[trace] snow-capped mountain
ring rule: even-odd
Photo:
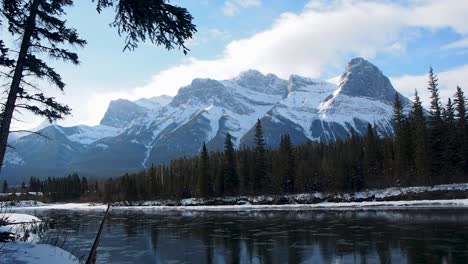
[[[253,128],[258,118],[262,120],[267,144],[272,147],[277,146],[281,134],[289,133],[294,143],[301,143],[309,140],[328,141],[346,137],[352,132],[365,133],[368,123],[376,124],[381,135],[389,135],[393,133],[391,122],[393,98],[396,92],[389,80],[378,68],[362,58],[357,58],[350,61],[338,85],[319,80],[293,75],[286,81],[272,74],[265,75],[255,70],[249,70],[230,80],[194,79],[190,85],[181,88],[174,98],[165,96],[131,101],[122,99],[111,102],[98,127],[78,126],[67,128],[54,125],[39,131],[54,139],[50,141],[31,134],[15,141],[15,150],[8,150],[4,171],[4,176],[26,177],[33,176],[58,176],[73,172],[97,176],[115,176],[131,171],[140,170],[149,166],[184,156],[191,156],[199,152],[204,141],[210,150],[221,150],[227,132],[231,133],[236,146],[251,145],[253,138]],[[410,101],[402,96],[405,107],[410,107]]]

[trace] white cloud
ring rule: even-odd
[[[283,13],[270,28],[247,38],[230,42],[216,60],[207,60],[196,58],[188,58],[181,64],[156,73],[145,85],[126,90],[121,90],[110,93],[97,92],[93,94],[76,97],[88,101],[86,111],[80,103],[71,104],[75,110],[75,115],[89,124],[96,124],[111,99],[122,98],[134,99],[164,94],[175,95],[180,87],[189,84],[192,79],[199,77],[222,79],[234,77],[241,71],[251,68],[257,69],[265,73],[274,73],[285,79],[292,73],[313,77],[322,77],[328,69],[343,69],[350,57],[361,56],[371,60],[383,52],[404,52],[406,44],[408,29],[419,28],[434,30],[450,28],[464,38],[468,36],[468,24],[465,17],[468,12],[468,1],[451,0],[443,1],[417,0],[404,5],[382,1],[335,0],[337,1],[311,1],[301,13]],[[401,87],[405,95],[411,96],[414,88],[419,87],[422,94],[426,83],[424,77],[408,76],[394,79],[397,87]],[[226,14],[235,15],[240,8],[259,5],[261,1],[246,1],[230,0],[225,2]],[[448,72],[441,74],[441,84],[449,76]],[[454,74],[452,76],[454,81],[461,77]],[[468,76],[466,72],[455,72],[464,76]],[[468,81],[458,79],[462,85]],[[446,84],[453,90],[455,86]]]
[[[445,71],[437,73],[439,82],[439,93],[441,97],[444,107],[449,97],[453,98],[457,86],[460,86],[465,92],[468,86],[468,64]],[[393,85],[399,92],[411,99],[413,99],[415,89],[417,89],[423,103],[427,107],[429,106],[430,98],[430,94],[427,88],[428,84],[428,74],[423,75],[406,75],[399,77],[390,78]]]
[[[224,15],[229,16],[233,16],[237,13],[239,9],[234,3],[230,1],[226,1],[224,5],[223,10]]]
[[[464,38],[464,39],[459,40],[448,44],[443,47],[445,49],[457,49],[468,48],[468,38]]]
[[[224,15],[229,16],[233,16],[239,13],[240,9],[243,8],[247,8],[256,7],[261,5],[261,0],[229,0],[224,2],[223,11]]]
[[[405,52],[406,50],[406,43],[396,42],[384,48],[385,51],[392,54],[400,54]]]
[[[234,1],[240,6],[244,8],[259,6],[261,5],[261,0],[236,0],[238,1]]]
[[[319,8],[311,4],[301,13],[284,13],[276,20],[270,29],[258,33],[248,38],[233,41],[227,45],[225,49],[218,59],[206,60],[191,58],[179,65],[158,73],[152,79],[147,86],[138,88],[133,91],[159,91],[163,93],[175,94],[180,86],[188,84],[194,77],[229,78],[246,69],[253,68],[266,72],[273,73],[285,78],[292,73],[315,77],[320,77],[327,67],[336,67],[343,68],[351,56],[362,56],[372,60],[379,52],[404,52],[406,46],[404,34],[409,27],[419,26],[434,29],[438,27],[443,28],[450,26],[455,30],[462,32],[468,31],[468,23],[461,25],[457,16],[464,18],[464,13],[458,10],[468,10],[468,2],[446,1],[443,10],[438,1],[418,1],[419,6],[406,6],[382,2],[358,1],[336,1],[328,3],[314,1],[310,3],[321,3]],[[418,23],[413,17],[417,14],[424,14],[437,22],[425,18]],[[450,13],[433,14],[434,11]]]

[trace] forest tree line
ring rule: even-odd
[[[440,99],[436,75],[430,69],[428,88],[431,94],[430,108],[426,112],[416,90],[411,110],[407,111],[398,94],[394,96],[393,117],[394,137],[382,137],[375,126],[369,124],[366,133],[361,134],[352,131],[348,138],[325,143],[312,141],[298,145],[293,145],[288,134],[282,135],[279,149],[268,149],[265,144],[262,125],[259,119],[255,127],[254,145],[250,147],[244,146],[235,150],[230,133],[225,137],[224,152],[209,152],[204,143],[198,156],[190,158],[182,158],[135,173],[88,183],[87,179],[72,175],[64,178],[41,180],[35,179],[29,187],[42,192],[55,200],[62,198],[86,197],[103,201],[124,201],[147,200],[166,198],[213,197],[244,195],[282,194],[317,192],[351,192],[371,188],[381,188],[393,186],[405,186],[428,185],[468,181],[468,128],[466,111],[467,101],[461,88],[457,87],[454,96],[443,105]]]

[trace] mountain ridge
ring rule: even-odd
[[[67,128],[56,125],[42,129],[59,139],[53,142],[45,143],[34,134],[15,140],[16,150],[8,152],[3,172],[7,177],[52,176],[61,176],[67,173],[75,172],[92,176],[115,176],[128,172],[143,169],[157,163],[166,162],[179,157],[196,155],[204,141],[210,150],[222,150],[225,136],[229,131],[236,147],[252,144],[254,125],[259,118],[264,128],[266,142],[269,147],[277,147],[281,133],[289,133],[294,144],[302,143],[311,140],[327,142],[345,138],[352,132],[365,133],[368,123],[375,124],[380,135],[392,135],[393,131],[391,124],[392,104],[396,91],[388,79],[376,66],[361,58],[355,58],[349,62],[337,85],[324,81],[291,74],[288,80],[284,80],[273,74],[264,74],[255,70],[244,71],[234,78],[226,80],[195,79],[188,85],[181,88],[176,96],[172,97],[165,96],[133,101],[122,99],[112,101],[99,125],[94,127],[78,126]],[[48,169],[46,164],[37,164],[39,159],[33,156],[41,154],[41,148],[50,149],[47,158],[59,160],[58,165]],[[410,100],[400,95],[406,110],[410,108]],[[25,151],[34,152],[30,156]]]

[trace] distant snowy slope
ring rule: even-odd
[[[326,142],[345,138],[353,132],[364,133],[368,124],[375,124],[380,135],[393,135],[391,122],[393,98],[397,93],[386,76],[375,66],[361,57],[350,61],[336,84],[314,79],[293,75],[286,81],[272,74],[264,74],[255,70],[248,70],[229,80],[194,79],[191,84],[181,88],[175,97],[162,96],[132,101],[121,99],[111,102],[99,126],[76,126],[72,127],[50,126],[43,129],[54,141],[48,141],[34,135],[23,137],[15,142],[15,150],[8,150],[6,166],[3,171],[7,176],[28,177],[32,174],[39,176],[60,175],[70,172],[78,172],[84,175],[103,176],[113,176],[150,167],[151,165],[197,154],[205,141],[210,150],[222,150],[226,133],[232,134],[235,147],[252,144],[255,124],[258,118],[262,121],[266,144],[270,147],[277,147],[281,134],[288,133],[295,144],[310,140]],[[404,106],[407,111],[411,104],[408,99],[400,95]]]

